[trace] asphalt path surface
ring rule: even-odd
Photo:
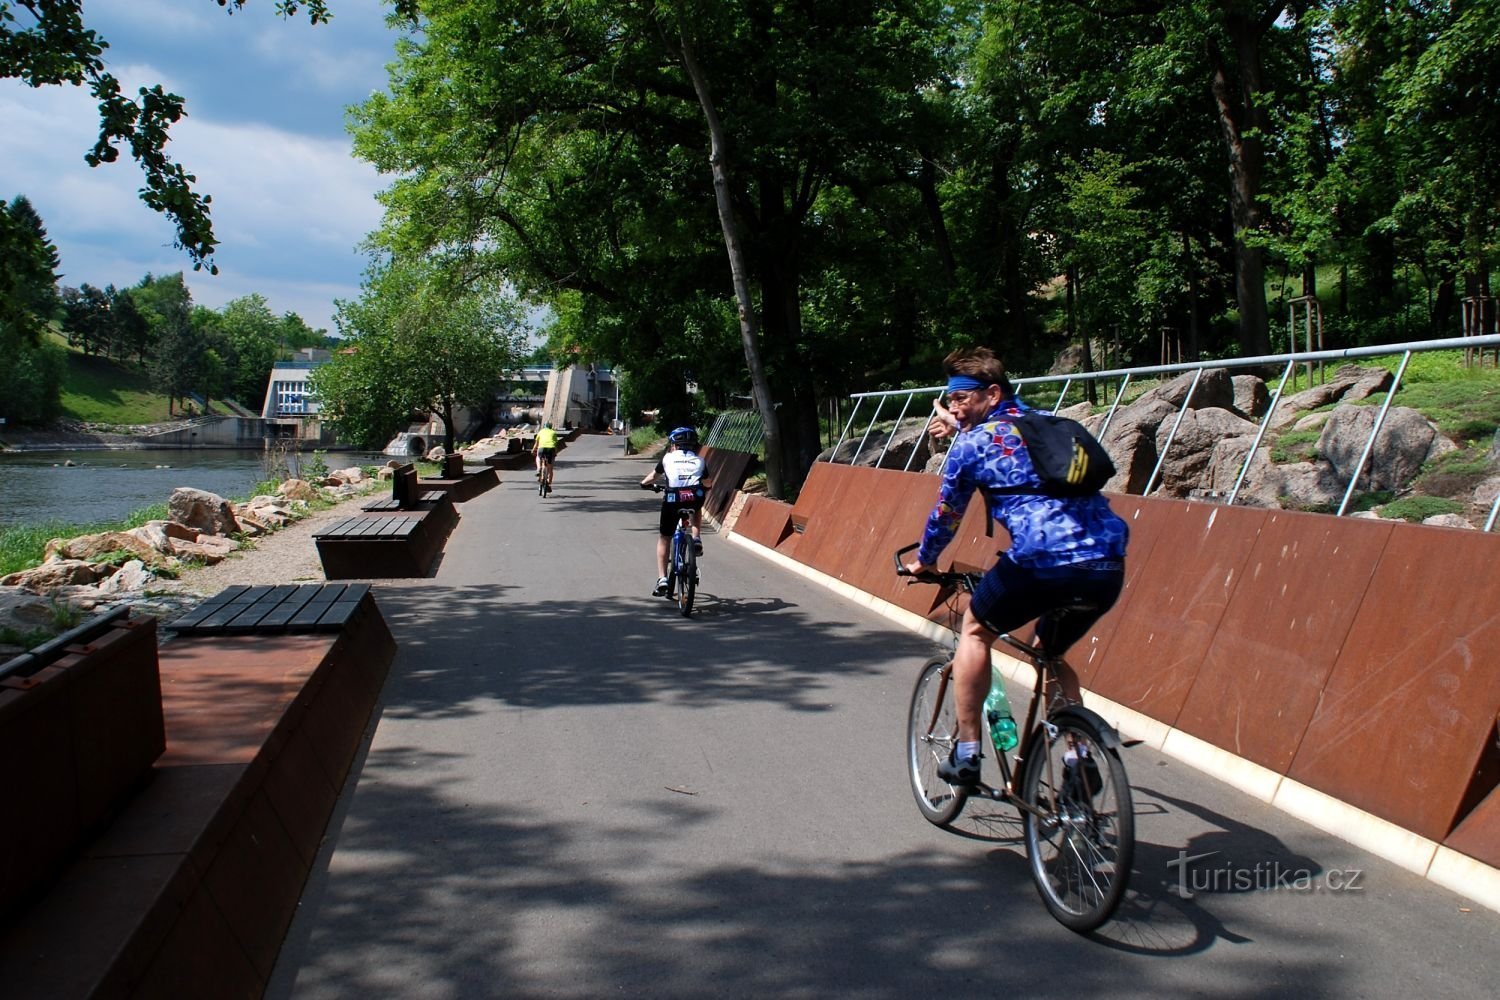
[[[657,496],[636,490],[650,460],[623,456],[622,438],[582,437],[559,454],[554,495],[541,500],[528,473],[503,473],[500,487],[466,504],[434,579],[380,583],[376,600],[400,645],[373,730],[346,786],[267,994],[274,997],[928,996],[1491,997],[1500,978],[1500,916],[1141,746],[1125,752],[1136,802],[1138,846],[1131,890],[1114,921],[1085,938],[1052,921],[1031,884],[1015,814],[1004,806],[971,803],[954,831],[929,826],[914,807],[903,765],[905,714],[913,676],[932,643],[706,530],[698,614],[685,620],[668,601],[652,597]]]

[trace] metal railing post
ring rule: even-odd
[[[879,418],[886,397],[883,395],[878,399],[875,412],[861,439],[860,443],[850,461],[851,466],[857,462],[859,456],[862,452],[869,435]]]
[[[908,394],[905,402],[887,439],[875,464],[875,468],[880,468],[889,449],[897,434],[914,395],[914,392]]]
[[[918,447],[914,446],[905,466],[903,467],[903,471],[909,471],[912,463],[918,451]],[[935,404],[941,399],[942,393],[940,390],[933,398],[933,403]],[[921,390],[912,390],[914,395]],[[929,421],[933,418],[929,417]]]
[[[851,410],[844,429],[835,443],[830,458],[831,462],[837,463],[839,449],[847,437],[853,422],[864,400],[862,396],[856,396],[854,406]]]
[[[1131,374],[1125,374],[1104,422],[1097,437],[1102,441],[1122,400],[1125,391],[1131,380]]]
[[[1279,384],[1269,403],[1266,415],[1263,419],[1229,496],[1226,501],[1226,505],[1233,505],[1247,473],[1271,420],[1288,379],[1295,366],[1295,362],[1288,361]]]
[[[1160,452],[1157,462],[1148,481],[1143,490],[1141,496],[1149,495],[1156,481],[1157,476],[1164,466],[1165,460],[1190,403],[1197,385],[1205,368],[1200,367],[1196,372],[1174,423],[1168,438]]]
[[[1390,388],[1378,414],[1371,433],[1335,516],[1343,516],[1375,443],[1412,353],[1408,349],[1403,356]]]

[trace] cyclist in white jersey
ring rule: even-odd
[[[707,485],[711,485],[706,464],[697,451],[699,445],[696,430],[691,427],[678,427],[669,434],[669,449],[663,454],[653,469],[641,482],[641,488],[650,488],[658,476],[666,476],[656,549],[658,579],[653,592],[655,596],[664,596],[667,591],[667,563],[671,537],[676,529],[679,511],[685,507],[692,509],[691,527],[695,554],[701,556],[701,511]]]

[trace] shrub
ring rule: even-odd
[[[1415,523],[1419,523],[1432,516],[1449,513],[1462,513],[1463,505],[1447,498],[1423,496],[1411,496],[1387,504],[1380,509],[1380,517],[1388,519],[1400,519]]]

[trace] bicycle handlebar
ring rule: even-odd
[[[909,583],[926,583],[944,586],[962,586],[971,589],[977,576],[976,574],[953,571],[939,571],[935,570],[919,574],[913,573],[907,569],[902,559],[903,556],[917,549],[920,543],[913,543],[896,551],[893,556],[897,576],[910,578]]]

